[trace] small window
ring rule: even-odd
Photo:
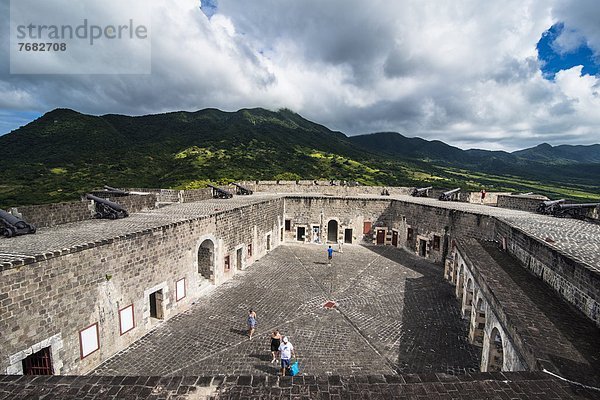
[[[80,354],[81,360],[93,353],[99,349],[99,336],[98,325],[99,324],[95,323],[84,329],[79,332],[80,344]]]
[[[119,315],[120,335],[127,333],[135,327],[134,316],[134,311],[133,304],[119,310]]]
[[[230,264],[230,257],[228,254],[226,257],[225,255],[224,267],[225,271],[229,271],[231,267]]]
[[[440,236],[436,235],[434,235],[433,238],[433,250],[440,250]]]
[[[407,240],[409,241],[413,240],[413,228],[407,228]]]
[[[365,221],[363,225],[363,234],[369,234],[371,231],[372,226],[372,222],[368,221]]]
[[[285,221],[285,231],[291,231],[291,220],[287,219]]]
[[[247,255],[248,257],[252,257],[252,244],[248,244]]]

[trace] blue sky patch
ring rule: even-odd
[[[41,116],[42,114],[38,112],[28,111],[16,111],[10,110],[0,109],[0,136],[4,134],[8,133],[21,127],[29,123],[35,119]]]
[[[583,65],[582,74],[595,75],[600,74],[600,59],[594,56],[593,51],[589,48],[584,40],[582,40],[571,48],[561,52],[561,46],[558,45],[557,40],[563,34],[569,34],[572,36],[573,32],[566,32],[565,27],[563,23],[556,23],[549,29],[543,33],[541,38],[537,44],[538,58],[541,63],[541,69],[545,79],[554,80],[556,73],[579,65]]]
[[[218,4],[218,0],[201,0],[201,5],[200,7],[202,11],[209,19],[217,12]]]

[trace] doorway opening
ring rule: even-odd
[[[150,317],[158,319],[164,319],[163,300],[163,293],[162,289],[154,292],[149,295],[150,307]]]
[[[214,268],[214,243],[209,239],[205,239],[199,247],[197,255],[198,268],[198,272],[203,277],[209,280],[213,278]]]
[[[298,241],[300,241],[304,242],[305,240],[306,232],[306,228],[304,227],[297,227],[297,233],[296,237]]]
[[[351,229],[345,229],[344,232],[344,243],[348,244],[352,244],[352,238],[353,230]]]
[[[315,243],[321,243],[320,234],[320,227],[315,225],[316,226],[312,226],[312,242]]]
[[[337,243],[338,237],[338,222],[335,220],[331,220],[328,222],[327,229],[327,239],[328,243]]]
[[[236,262],[237,268],[238,270],[242,270],[243,266],[243,252],[242,248],[238,248],[236,254]]]
[[[419,255],[422,257],[426,257],[427,255],[427,241],[423,239],[419,239]]]
[[[395,247],[397,247],[398,243],[398,232],[394,230],[393,232],[392,230],[392,245]]]
[[[271,250],[271,236],[269,233],[266,238],[266,250],[269,251]]]
[[[376,244],[378,245],[382,245],[385,244],[385,238],[386,234],[385,230],[377,230],[376,240]]]

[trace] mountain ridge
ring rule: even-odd
[[[598,189],[596,175],[600,166],[596,152],[600,145],[584,146],[539,146],[514,153],[483,150],[463,150],[440,141],[406,137],[396,132],[382,132],[350,137],[307,119],[288,109],[273,111],[257,108],[248,108],[230,112],[209,108],[192,112],[180,111],[140,116],[113,114],[91,116],[69,109],[55,109],[7,135],[0,136],[0,147],[10,149],[0,160],[0,207],[74,199],[83,192],[107,184],[118,186],[186,188],[200,187],[209,182],[224,183],[237,180],[282,179],[336,179],[357,181],[366,184],[414,186],[424,184],[442,187],[462,186],[474,189],[481,187],[531,190],[531,186],[566,188],[559,194],[563,197],[593,198]],[[561,173],[568,174],[569,180],[560,178]],[[558,149],[556,158],[552,158],[554,149]]]

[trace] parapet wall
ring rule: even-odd
[[[497,225],[496,240],[504,245],[508,251],[512,254],[533,274],[553,288],[560,297],[572,304],[600,327],[600,273],[585,265],[563,254],[542,241],[528,235],[519,229],[499,221]]]
[[[169,189],[134,188],[133,188],[126,188],[125,191],[132,192],[150,193],[155,195],[158,202],[161,203],[185,203],[211,199],[212,197],[212,189],[208,188],[183,190]]]
[[[92,200],[83,200],[79,202],[69,202],[48,204],[31,206],[21,206],[10,209],[9,211],[39,228],[55,226],[70,223],[93,219],[95,212]],[[156,200],[156,196],[151,194],[149,195],[132,195],[116,197],[105,197],[121,205],[130,213],[132,213],[155,208]]]
[[[540,203],[549,199],[544,196],[534,196],[514,195],[506,194],[498,196],[497,206],[501,208],[506,208],[525,211],[531,212],[535,212]]]
[[[292,193],[323,194],[341,196],[370,195],[382,195],[384,192],[390,195],[409,195],[413,188],[404,187],[370,186],[352,186],[337,184],[333,185],[329,182],[319,181],[298,181],[298,183],[291,181],[263,181],[253,182],[240,182],[241,185],[256,192],[281,193]]]
[[[29,206],[21,206],[13,208],[9,210],[12,214],[19,216],[27,222],[32,224],[39,228],[48,227],[69,223],[92,219],[93,217],[93,209],[91,201],[81,201],[79,202],[68,202]]]

